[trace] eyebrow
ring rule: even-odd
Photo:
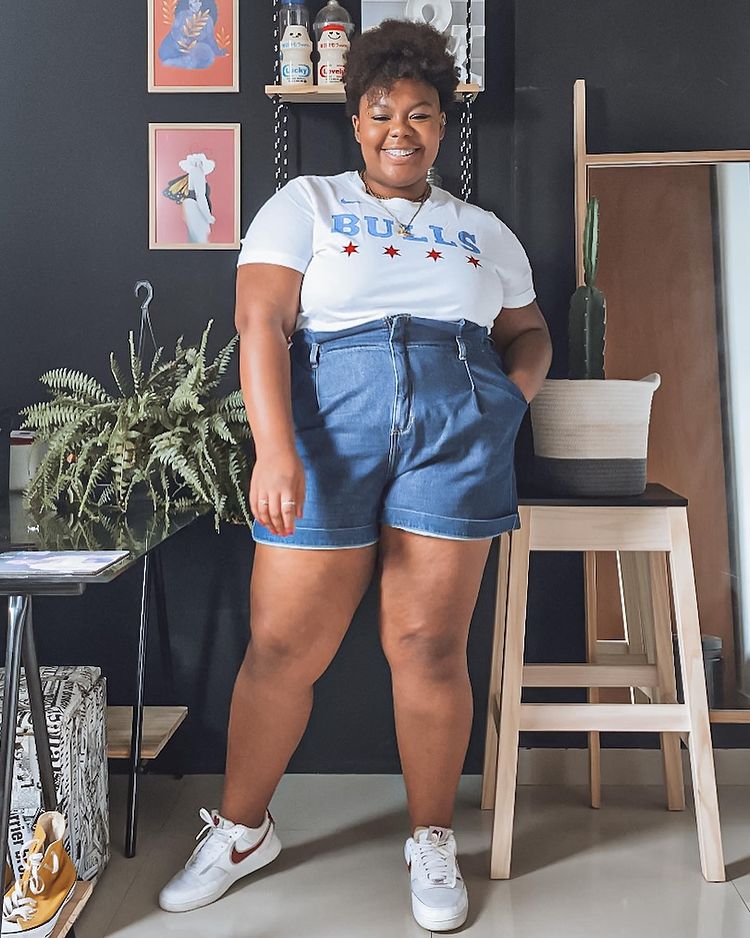
[[[428,101],[424,100],[412,105],[409,109],[410,110],[416,107],[420,107],[425,105],[429,106],[433,106],[433,102]],[[390,106],[386,103],[381,101],[377,101],[367,105],[370,107],[386,107]]]

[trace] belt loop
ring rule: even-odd
[[[458,347],[458,356],[459,360],[466,361],[466,347],[463,339],[459,335],[455,336]]]
[[[313,342],[311,346],[310,353],[310,361],[312,368],[317,368],[319,360],[319,352],[320,346],[318,342]]]

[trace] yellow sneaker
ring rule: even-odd
[[[47,938],[54,929],[64,904],[71,896],[75,887],[77,877],[75,868],[63,845],[66,824],[65,819],[59,812],[45,812],[38,818],[32,839],[24,845],[23,870],[21,877],[5,892],[3,903],[2,934],[22,935],[26,938]]]

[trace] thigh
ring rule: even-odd
[[[381,530],[378,570],[380,577],[380,634],[382,646],[387,658],[392,661],[398,654],[409,654],[413,648],[426,660],[449,656],[465,649],[470,624],[492,539],[458,540],[429,536],[384,525]]]
[[[286,548],[258,543],[256,547],[250,586],[250,647],[268,658],[298,659],[321,673],[332,659],[371,580],[377,556],[377,545],[354,548],[320,549]]]

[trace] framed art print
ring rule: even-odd
[[[148,92],[239,92],[238,24],[239,0],[148,0]]]
[[[240,124],[150,123],[149,128],[149,248],[154,249],[240,249]]]

